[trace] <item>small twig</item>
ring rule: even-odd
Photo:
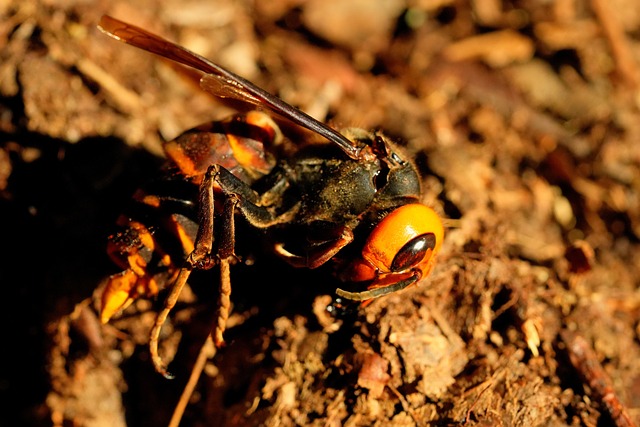
[[[423,425],[421,418],[417,415],[404,396],[394,387],[388,384],[386,385],[392,393],[399,399],[403,408],[411,417],[417,426]]]
[[[178,427],[183,416],[185,410],[202,373],[206,364],[207,359],[211,358],[215,355],[216,349],[211,334],[209,334],[205,342],[202,346],[193,367],[188,381],[185,386],[178,402],[171,417],[168,427]]]
[[[635,427],[636,425],[630,416],[626,408],[616,394],[613,388],[612,381],[605,371],[592,348],[583,337],[573,332],[566,330],[561,332],[561,337],[566,346],[571,363],[591,389],[592,397],[597,400],[601,401],[604,408],[609,414],[617,427]]]
[[[220,347],[224,344],[223,335],[225,329],[230,307],[230,295],[231,291],[230,276],[230,256],[227,256],[219,261],[220,273],[220,280],[218,308],[218,313],[216,321],[200,350],[197,358],[191,371],[189,379],[183,391],[171,417],[168,427],[178,427],[190,399],[206,364],[207,360],[215,355],[216,349]]]
[[[493,387],[493,380],[491,379],[489,380],[484,382],[484,383],[488,383],[485,388],[482,389],[467,411],[464,421],[462,424],[465,425],[469,422],[471,416],[475,406],[477,404],[484,393],[486,391]]]
[[[622,78],[634,87],[638,86],[639,73],[630,47],[625,37],[623,26],[618,22],[610,9],[609,1],[605,0],[592,0],[592,7],[598,19],[601,24],[605,35],[608,39],[617,68]]]
[[[128,89],[110,74],[95,63],[89,59],[83,58],[78,60],[75,64],[78,70],[85,76],[96,82],[103,89],[104,89],[119,110],[129,114],[138,113],[143,110],[143,103],[138,95],[133,91]]]

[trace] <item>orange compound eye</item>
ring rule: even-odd
[[[444,234],[442,222],[440,218],[433,209],[421,204],[408,204],[395,209],[384,218],[372,231],[364,246],[362,253],[364,259],[381,272],[400,272],[418,266],[426,275],[430,269],[431,259],[441,246]]]

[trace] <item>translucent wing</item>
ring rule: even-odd
[[[236,80],[230,80],[223,76],[212,74],[204,74],[199,82],[202,89],[221,98],[228,98],[238,100],[260,107],[264,104],[260,100],[245,90],[243,86],[239,85]]]
[[[350,157],[354,159],[364,159],[369,155],[368,150],[362,150],[363,147],[351,141],[340,133],[250,82],[201,56],[182,47],[145,30],[104,14],[97,27],[104,33],[115,39],[180,63],[194,68],[205,73],[200,82],[202,89],[218,97],[240,100],[268,110],[290,121],[316,133],[336,144]]]

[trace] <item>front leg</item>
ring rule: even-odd
[[[315,269],[324,264],[336,255],[342,248],[351,243],[354,239],[353,231],[348,227],[344,225],[335,225],[334,227],[326,229],[322,241],[309,242],[309,246],[305,250],[304,256],[294,254],[286,249],[284,244],[279,242],[274,245],[274,252],[291,265],[295,267]]]
[[[216,182],[227,196],[232,195],[237,198],[237,206],[240,212],[251,226],[262,229],[270,227],[274,225],[289,222],[293,217],[297,211],[299,204],[283,213],[277,215],[266,205],[273,206],[278,206],[282,200],[283,194],[287,187],[287,177],[284,175],[280,176],[272,185],[270,189],[261,194],[257,193],[245,182],[238,178],[226,169],[218,166],[215,178]]]

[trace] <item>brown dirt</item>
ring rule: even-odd
[[[425,173],[425,201],[449,219],[446,240],[435,272],[418,287],[379,300],[362,309],[334,320],[324,310],[335,283],[331,277],[289,268],[263,255],[251,266],[233,266],[234,314],[230,320],[226,346],[211,359],[185,413],[183,425],[348,426],[500,425],[509,426],[561,425],[582,426],[629,425],[640,420],[640,68],[640,3],[633,0],[548,2],[323,0],[258,2],[223,0],[178,2],[28,1],[9,0],[0,4],[0,200],[5,229],[0,281],[5,291],[3,317],[6,334],[1,378],[3,425],[128,426],[166,424],[182,390],[212,315],[215,296],[201,291],[185,295],[163,331],[161,350],[178,378],[169,382],[153,371],[145,343],[159,302],[140,301],[106,327],[97,322],[94,295],[104,278],[115,271],[103,249],[111,226],[131,193],[159,169],[162,142],[199,123],[223,117],[233,111],[214,100],[168,63],[103,36],[95,27],[104,12],[157,32],[229,67],[295,105],[338,126],[379,128],[406,144]]]

